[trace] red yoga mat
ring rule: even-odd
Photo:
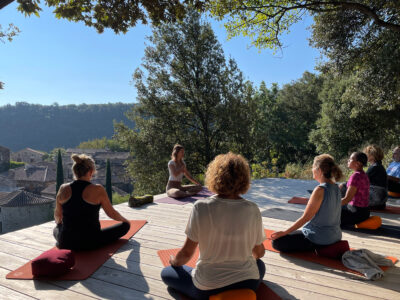
[[[280,297],[264,283],[262,282],[256,292],[256,294],[257,300],[281,300],[281,297]],[[171,255],[175,256],[180,249],[178,248],[177,248],[175,249],[159,250],[157,253],[161,260],[163,265],[165,266],[169,266],[169,259]],[[195,253],[190,260],[186,265],[190,267],[195,268],[196,263],[199,255],[199,249],[197,248]],[[184,299],[188,299],[190,298],[184,297]]]
[[[296,258],[301,259],[322,265],[332,268],[353,273],[358,275],[365,276],[358,272],[348,268],[344,266],[340,259],[338,260],[320,256],[313,252],[299,252],[295,253],[283,253],[286,255]],[[265,229],[265,233],[267,237],[263,244],[266,250],[279,253],[279,252],[272,247],[272,243],[271,236],[274,231]],[[387,256],[386,258],[391,260],[395,264],[398,260],[398,258]],[[390,267],[384,266],[379,266],[384,272]]]
[[[376,212],[385,213],[396,214],[400,214],[400,207],[392,206],[386,206],[385,209],[378,210],[376,209],[371,209],[371,211]],[[287,202],[293,204],[297,204],[306,205],[309,199],[310,198],[302,197],[293,197]]]
[[[74,252],[75,264],[73,268],[66,274],[52,278],[47,278],[45,279],[58,280],[84,280],[90,276],[100,267],[122,246],[137,232],[148,222],[145,220],[135,220],[130,222],[131,227],[128,233],[115,242],[95,250]],[[6,279],[37,279],[32,273],[31,261],[6,275]],[[102,228],[111,226],[119,222],[112,220],[101,220],[100,222]]]

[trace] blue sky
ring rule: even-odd
[[[10,22],[19,27],[22,32],[12,42],[0,43],[0,81],[5,82],[5,89],[0,90],[0,106],[21,101],[49,105],[55,102],[61,105],[68,104],[89,104],[121,102],[131,103],[136,101],[136,91],[131,82],[132,73],[140,65],[144,52],[146,37],[152,34],[149,26],[138,25],[126,34],[116,35],[112,30],[106,30],[103,34],[99,34],[92,28],[87,27],[81,23],[75,23],[56,19],[49,8],[42,6],[43,10],[40,17],[26,17],[17,11],[17,3],[14,2],[0,10],[0,23],[5,30]],[[258,85],[263,79],[269,86],[275,82],[281,85],[300,78],[304,71],[313,71],[320,53],[308,45],[308,38],[311,33],[305,29],[313,22],[309,17],[291,28],[291,33],[283,37],[285,47],[282,52],[275,55],[269,50],[260,51],[255,48],[249,48],[250,40],[241,36],[228,41],[222,23],[209,19],[227,57],[233,57],[246,78]]]

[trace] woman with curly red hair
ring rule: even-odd
[[[262,242],[266,239],[260,212],[256,204],[241,197],[250,187],[250,171],[248,163],[242,156],[231,153],[222,155],[218,155],[209,165],[206,174],[206,185],[215,195],[207,199],[197,201],[194,205],[186,229],[186,240],[182,248],[175,257],[170,258],[171,266],[164,268],[161,274],[162,280],[170,287],[175,289],[193,299],[208,299],[210,295],[218,294],[223,291],[234,289],[251,289],[256,291],[265,273],[265,264],[259,259],[266,253]],[[195,270],[185,265],[195,252],[198,245],[200,253]]]

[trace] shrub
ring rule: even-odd
[[[286,178],[299,179],[313,179],[312,170],[312,162],[307,162],[303,164],[299,163],[290,163],[286,165],[284,175]]]
[[[124,196],[122,196],[117,193],[113,193],[112,196],[112,204],[114,205],[126,202],[128,202],[130,196],[129,194]]]
[[[256,179],[268,178],[279,177],[280,175],[278,169],[276,165],[276,159],[275,161],[273,160],[271,165],[268,165],[268,163],[264,161],[265,162],[258,163],[254,163],[250,165],[251,171],[251,177],[253,180]]]
[[[10,168],[8,169],[14,169],[25,165],[25,163],[23,162],[10,161]]]

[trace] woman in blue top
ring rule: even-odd
[[[342,171],[335,163],[333,157],[327,154],[323,154],[315,157],[313,165],[313,178],[320,183],[313,191],[302,216],[290,227],[286,230],[273,233],[271,237],[273,241],[272,244],[275,249],[282,252],[291,252],[308,251],[313,250],[321,246],[329,245],[341,240],[342,235],[340,227],[341,211],[341,196],[339,188],[335,182],[342,177]],[[304,225],[301,232],[293,232],[296,230]]]

